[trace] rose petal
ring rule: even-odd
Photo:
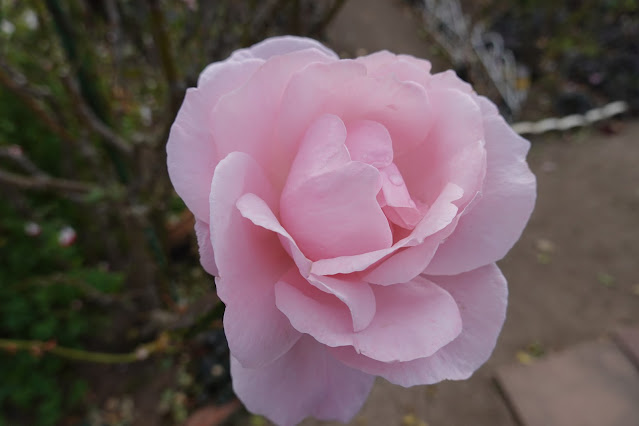
[[[257,194],[272,208],[277,206],[277,198],[272,187],[258,163],[246,154],[237,152],[230,154],[217,165],[211,187],[211,232],[215,261],[220,274],[216,280],[218,295],[225,304],[224,326],[231,352],[245,367],[255,367],[268,364],[286,352],[301,336],[290,324],[288,320],[275,306],[274,284],[294,264],[283,248],[276,234],[255,225],[243,217],[235,206],[242,194],[249,192]]]
[[[362,65],[347,60],[336,62],[310,65],[292,77],[283,95],[277,123],[277,143],[280,151],[287,157],[283,163],[291,163],[301,141],[315,120],[325,114],[335,114],[324,106],[335,87],[339,87],[347,82],[364,76],[366,71]],[[283,178],[287,175],[289,169],[284,169],[280,173]]]
[[[430,73],[431,64],[427,61],[418,59],[409,55],[398,55],[394,60],[380,66],[373,71],[368,73],[377,76],[391,76],[401,81],[410,81],[415,82],[424,87],[429,87],[430,80],[432,77]]]
[[[311,268],[311,272],[317,275],[324,275],[345,274],[364,270],[387,256],[391,255],[404,247],[420,245],[429,237],[451,224],[458,212],[458,207],[453,203],[463,195],[463,190],[455,184],[448,184],[440,195],[408,237],[402,239],[389,248],[352,256],[343,256],[330,259],[322,259],[314,262]],[[374,280],[380,284],[385,280]],[[384,266],[382,262],[380,268]]]
[[[465,380],[488,359],[494,348],[505,318],[507,302],[507,290],[506,281],[496,265],[492,264],[475,270],[454,276],[427,277],[452,295],[459,307],[463,326],[461,334],[454,340],[429,357],[401,363],[383,363],[358,354],[352,348],[342,347],[331,349],[331,353],[346,364],[370,374],[379,375],[391,382],[405,387],[435,383],[445,380]]]
[[[530,143],[516,134],[500,116],[490,115],[484,122],[486,137],[487,167],[481,197],[466,214],[461,217],[456,230],[438,250],[425,272],[429,274],[450,275],[474,269],[496,261],[504,257],[520,236],[532,212],[536,196],[536,181],[525,160]]]
[[[387,129],[378,122],[367,120],[358,120],[351,123],[347,126],[347,137],[345,143],[352,160],[366,163],[380,169],[391,165],[393,158],[393,152],[392,141]]]
[[[377,305],[375,317],[368,328],[356,334],[354,348],[361,354],[383,362],[406,361],[431,355],[458,336],[462,326],[459,310],[454,300],[448,292],[422,277],[418,276],[406,283],[390,287],[373,286]]]
[[[333,60],[317,49],[307,49],[271,58],[259,68],[243,86],[225,96],[218,102],[209,118],[218,151],[218,156],[222,157],[236,151],[248,153],[260,163],[270,177],[274,178],[273,182],[279,186],[281,184],[276,177],[281,175],[283,169],[288,171],[292,159],[290,149],[279,149],[275,134],[275,125],[283,92],[293,74],[305,67],[316,62],[325,62]]]
[[[382,50],[374,53],[356,58],[355,61],[362,64],[366,66],[368,74],[374,74],[376,70],[383,66],[396,60],[397,55],[386,50]]]
[[[395,153],[421,142],[428,133],[431,117],[431,106],[425,89],[418,84],[411,82],[402,82],[391,77],[377,78],[366,75],[366,68],[359,62],[342,60],[337,62],[310,65],[292,78],[283,96],[278,125],[279,143],[285,147],[294,146],[301,138],[314,119],[323,114],[335,114],[347,125],[357,120],[368,120],[378,122],[386,128],[391,136]]]
[[[240,63],[227,61],[210,65],[203,73],[196,88],[189,88],[171,130],[167,145],[167,162],[169,175],[174,188],[197,219],[208,222],[209,216],[209,202],[210,184],[216,164],[222,158],[217,151],[216,143],[210,124],[210,114],[222,96],[234,90],[248,80],[263,61],[252,60]]]
[[[370,286],[364,282],[326,276],[320,276],[310,275],[308,279],[310,283],[320,290],[335,296],[347,306],[351,314],[353,325],[353,330],[356,332],[363,330],[370,324],[375,314],[376,308],[375,296]]]
[[[328,114],[319,117],[307,130],[301,142],[289,173],[284,190],[285,193],[297,188],[310,178],[334,171],[350,163],[351,157],[345,143],[347,135],[346,127],[338,116]]]
[[[402,153],[396,153],[395,160],[413,199],[430,205],[439,194],[444,186],[450,182],[457,184],[464,190],[464,196],[455,203],[463,208],[479,189],[484,175],[485,165],[482,142],[484,135],[482,116],[478,105],[470,95],[452,89],[438,90],[429,91],[433,104],[438,106],[433,110],[434,116],[433,125],[425,141],[417,146]]]
[[[306,416],[313,416],[321,420],[335,420],[347,423],[360,409],[367,397],[374,382],[374,377],[348,367],[336,360],[326,351],[325,347],[308,336],[304,336],[283,356],[271,364],[259,369],[244,368],[235,358],[231,357],[231,371],[234,391],[250,411],[265,416],[278,425],[285,426],[299,424]]]
[[[256,225],[278,234],[280,241],[289,255],[294,261],[303,277],[307,277],[310,273],[311,263],[303,254],[291,236],[280,224],[268,205],[260,198],[254,194],[248,193],[239,198],[237,202],[237,206],[242,216],[248,219]]]
[[[311,126],[303,140],[297,157],[294,162],[280,201],[282,223],[307,257],[313,260],[363,253],[388,247],[392,245],[392,233],[384,215],[376,200],[381,184],[379,173],[373,166],[358,162],[344,163],[348,154],[343,144],[346,136],[346,132],[340,119],[332,114],[321,117]]]
[[[384,197],[385,204],[391,207],[398,207],[417,208],[409,193],[402,176],[399,171],[396,165],[392,164],[380,170],[382,177],[382,193]]]
[[[354,332],[350,323],[350,317],[347,307],[338,302],[336,298],[309,285],[295,270],[281,279],[276,285],[275,289],[277,306],[290,320],[292,325],[301,332],[309,334],[320,342],[332,347],[339,346],[353,346],[357,352],[383,362],[407,361],[431,355],[456,337],[461,330],[461,321],[457,305],[451,296],[444,290],[422,277],[417,277],[410,282],[391,287],[373,286],[376,303],[376,313],[368,327],[358,332]]]
[[[199,249],[200,261],[205,271],[214,276],[220,275],[219,274],[215,261],[213,249],[210,236],[209,224],[200,220],[196,220],[195,225],[195,231]]]
[[[458,77],[454,70],[447,70],[442,72],[438,73],[432,75],[427,87],[429,89],[455,89],[467,94],[473,94],[475,93],[471,85],[466,82]]]
[[[232,54],[231,59],[236,60],[244,60],[248,58],[253,58],[268,59],[276,55],[281,55],[307,49],[316,49],[332,59],[338,59],[338,56],[331,50],[322,44],[315,40],[308,38],[287,35],[283,36],[269,38],[248,48],[237,50]]]
[[[340,346],[352,344],[353,336],[353,318],[347,306],[334,295],[318,289],[301,276],[295,269],[291,268],[288,273],[275,284],[275,295],[277,307],[287,316],[296,330],[312,336],[320,342],[329,346]],[[362,282],[363,285],[369,285]]]
[[[426,239],[420,244],[402,249],[382,262],[363,277],[369,283],[380,285],[392,285],[409,281],[423,272],[432,259],[442,241],[450,235],[454,230],[458,220],[456,216],[449,225]]]

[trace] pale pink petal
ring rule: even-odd
[[[248,48],[242,49],[235,51],[231,57],[234,60],[244,60],[248,58],[257,58],[265,60],[277,55],[281,55],[307,49],[316,49],[332,59],[338,59],[338,56],[331,50],[319,42],[315,40],[308,38],[287,35],[283,36],[268,38]]]
[[[228,59],[224,61],[214,62],[205,67],[198,77],[197,88],[205,90],[209,94],[219,99],[220,96],[233,90],[245,82],[252,73],[264,63],[264,60],[251,58],[245,60],[240,63]],[[237,74],[246,69],[253,69],[250,73],[243,78],[240,84],[233,84],[231,90],[227,90],[228,82],[238,78]]]
[[[320,290],[303,278],[295,268],[291,268],[288,273],[275,284],[275,295],[277,308],[287,316],[295,329],[304,334],[309,334],[322,343],[329,346],[338,346],[351,345],[353,341],[353,318],[347,306],[334,295]],[[369,284],[362,282],[363,286]]]
[[[477,96],[476,99],[479,105],[485,120],[490,116],[499,114],[499,111],[495,104],[487,98],[483,96]]]
[[[348,367],[338,361],[329,354],[325,347],[308,336],[304,336],[283,356],[269,365],[258,369],[245,368],[235,359],[231,357],[231,373],[235,393],[251,412],[263,415],[280,426],[291,426],[297,424],[310,415],[321,420],[335,420],[347,423],[359,410],[366,399],[373,384],[374,377]]]
[[[536,196],[536,181],[525,160],[530,143],[516,134],[500,116],[490,115],[484,122],[487,157],[487,168],[481,197],[466,214],[461,217],[456,230],[438,250],[425,272],[429,274],[450,275],[471,270],[496,261],[504,257],[520,236],[532,212]]]
[[[432,259],[442,241],[450,235],[454,230],[459,217],[455,217],[450,224],[441,230],[425,239],[422,243],[414,246],[404,248],[383,261],[379,265],[364,275],[364,279],[368,282],[379,285],[392,285],[409,281],[423,272]]]
[[[176,191],[196,217],[201,220],[207,222],[209,217],[209,202],[210,184],[216,164],[223,156],[219,155],[210,122],[210,114],[222,96],[234,90],[248,80],[262,62],[254,60],[240,63],[226,61],[209,66],[203,73],[197,88],[189,88],[171,130],[167,145],[167,162],[170,179]]]
[[[339,169],[310,179],[294,189],[283,193],[281,201],[281,219],[284,226],[293,237],[305,255],[312,260],[332,258],[338,256],[353,255],[386,248],[392,246],[392,234],[386,218],[376,200],[376,195],[381,185],[379,173],[374,167],[358,162],[352,162]]]
[[[284,192],[290,191],[297,188],[310,178],[334,171],[350,163],[351,159],[349,152],[345,144],[347,133],[346,127],[339,117],[328,114],[318,117],[307,130],[299,145],[299,148],[290,169]]]
[[[383,362],[407,361],[431,355],[455,338],[461,330],[461,321],[456,303],[446,291],[422,277],[416,277],[410,282],[391,287],[372,286],[376,302],[376,312],[369,326],[358,332],[353,331],[348,309],[333,296],[322,292],[311,286],[294,270],[294,274],[288,274],[276,284],[276,300],[278,308],[287,315],[294,327],[301,332],[311,335],[320,342],[332,347],[341,346],[353,346],[357,352]]]
[[[395,243],[392,247],[353,256],[342,256],[331,259],[322,259],[313,263],[311,272],[317,275],[324,275],[345,274],[364,270],[384,258],[404,247],[420,245],[430,236],[435,234],[452,223],[458,212],[458,207],[453,203],[463,195],[462,189],[453,184],[447,185],[423,218],[408,236]],[[380,278],[376,283],[388,282]],[[382,261],[380,268],[384,266]]]
[[[196,237],[198,242],[200,261],[205,271],[214,276],[219,275],[215,261],[210,235],[209,224],[200,220],[196,219],[195,226]]]
[[[356,332],[363,330],[370,324],[375,314],[376,308],[375,296],[369,284],[365,282],[341,277],[320,276],[310,275],[308,278],[309,282],[319,289],[335,296],[347,306],[350,312],[353,323],[353,330]]]
[[[347,137],[345,143],[352,160],[367,163],[379,169],[389,166],[392,162],[393,158],[393,150],[392,141],[387,129],[378,122],[367,120],[358,120],[350,123],[347,127]]]
[[[382,191],[386,205],[393,207],[410,207],[415,208],[416,206],[409,193],[403,178],[396,165],[392,164],[380,170],[382,177]]]
[[[423,143],[401,153],[395,152],[395,160],[413,199],[430,205],[440,193],[444,186],[451,181],[464,189],[464,195],[456,204],[463,208],[470,201],[481,186],[485,167],[482,142],[484,135],[482,114],[479,107],[471,95],[452,89],[438,90],[428,92],[433,104],[438,106],[432,110],[435,115],[432,128]]]
[[[439,89],[453,89],[458,90],[467,94],[473,94],[475,93],[471,85],[466,82],[458,77],[454,70],[446,70],[446,71],[434,74],[432,76],[426,88]]]
[[[431,355],[457,337],[461,331],[462,324],[457,304],[448,292],[419,275],[411,281],[391,287],[373,286],[377,305],[375,317],[368,327],[355,335],[353,347],[361,354],[383,362],[407,361]]]
[[[311,65],[298,73],[292,78],[284,94],[278,122],[278,143],[285,147],[295,146],[315,119],[323,114],[335,114],[347,125],[359,120],[368,120],[378,122],[387,129],[391,137],[395,153],[419,144],[427,135],[432,117],[431,106],[426,90],[417,83],[409,82],[402,82],[390,77],[383,78],[367,76],[365,67],[356,61],[344,61]]]
[[[401,174],[394,163],[380,170],[382,178],[382,189],[378,198],[385,214],[390,221],[403,228],[412,230],[415,226],[423,217],[428,206],[424,204],[418,207],[411,197]]]
[[[288,171],[293,156],[289,149],[280,149],[275,134],[275,124],[280,106],[283,92],[293,74],[315,62],[328,62],[333,60],[317,49],[308,49],[273,57],[261,66],[242,87],[226,95],[218,102],[209,118],[219,156],[223,157],[234,151],[246,152],[257,160],[265,169],[269,177],[280,176],[283,170]],[[274,180],[274,184],[280,186],[281,182]]]
[[[274,285],[294,263],[283,248],[276,234],[252,223],[241,215],[236,206],[238,199],[247,192],[255,193],[272,208],[277,207],[277,196],[259,164],[247,154],[237,152],[230,154],[217,165],[211,187],[211,232],[215,261],[220,274],[216,281],[218,295],[226,305],[224,320],[225,330],[231,352],[244,366],[253,367],[268,364],[283,354],[299,339],[300,335],[275,305]]]
[[[390,247],[392,243],[392,234],[384,215],[376,200],[381,184],[379,173],[373,166],[358,162],[350,162],[344,142],[346,137],[346,130],[338,116],[326,115],[316,120],[306,133],[294,162],[280,201],[281,221],[306,256],[313,260],[360,253]]]
[[[280,241],[289,255],[294,261],[302,275],[306,277],[310,274],[311,261],[305,257],[291,236],[280,224],[275,215],[264,201],[256,195],[248,192],[238,199],[237,206],[242,216],[248,219],[256,225],[278,234]]]
[[[506,281],[496,265],[492,264],[457,276],[427,277],[451,294],[458,305],[463,324],[461,334],[454,340],[429,357],[406,362],[394,363],[383,363],[358,354],[352,348],[342,347],[331,349],[333,354],[348,365],[374,375],[379,375],[393,383],[407,387],[417,385],[433,384],[445,380],[465,380],[488,359],[494,348],[505,318],[507,302],[507,290]]]
[[[365,56],[357,57],[355,61],[362,64],[366,66],[367,72],[369,74],[373,74],[381,67],[385,65],[393,62],[397,60],[397,55],[386,50],[382,50]]]
[[[291,163],[301,141],[314,121],[325,114],[334,114],[334,112],[324,107],[330,97],[334,89],[364,76],[366,72],[365,67],[352,61],[343,60],[335,62],[320,64],[312,64],[292,77],[283,95],[277,123],[277,140],[278,148],[286,158],[284,163]],[[288,167],[280,172],[282,178],[288,175]]]
[[[420,69],[422,72],[430,74],[432,67],[432,65],[430,61],[424,59],[418,58],[414,56],[405,54],[401,54],[397,57],[404,63],[408,63]]]
[[[410,81],[415,82],[424,87],[430,87],[429,83],[431,78],[430,69],[430,62],[418,59],[408,55],[398,55],[395,60],[378,67],[374,71],[368,73],[377,76],[390,76],[401,81]]]

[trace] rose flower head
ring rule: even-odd
[[[167,147],[169,172],[174,187],[194,215],[202,266],[216,278],[217,293],[225,304],[224,327],[231,354],[233,389],[248,409],[282,425],[294,425],[309,416],[346,422],[356,414],[367,397],[376,375],[402,387],[468,378],[490,356],[506,315],[507,283],[495,263],[504,256],[520,236],[535,204],[536,182],[525,160],[530,144],[511,130],[491,101],[478,95],[451,71],[431,75],[430,62],[384,51],[351,60],[340,60],[335,53],[312,39],[279,36],[233,53],[227,60],[209,65],[200,76],[197,87],[189,89],[172,128]]]

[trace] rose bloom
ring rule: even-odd
[[[536,185],[525,159],[530,144],[513,132],[490,101],[478,95],[451,71],[431,75],[429,62],[384,51],[352,60],[340,60],[335,53],[314,40],[279,36],[233,53],[227,60],[209,65],[200,76],[197,88],[189,89],[169,136],[168,168],[173,185],[195,217],[202,266],[216,277],[218,295],[225,304],[224,326],[229,345],[234,391],[249,409],[283,425],[294,424],[309,416],[346,422],[354,416],[364,402],[377,375],[404,387],[467,378],[491,355],[506,314],[507,284],[495,262],[503,257],[519,237],[533,209]]]

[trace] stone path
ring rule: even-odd
[[[497,377],[506,398],[510,403],[515,416],[522,425],[529,426],[634,426],[639,425],[639,353],[639,328],[625,330],[617,339],[612,340],[608,339],[581,344],[529,365],[515,364],[498,368]]]

